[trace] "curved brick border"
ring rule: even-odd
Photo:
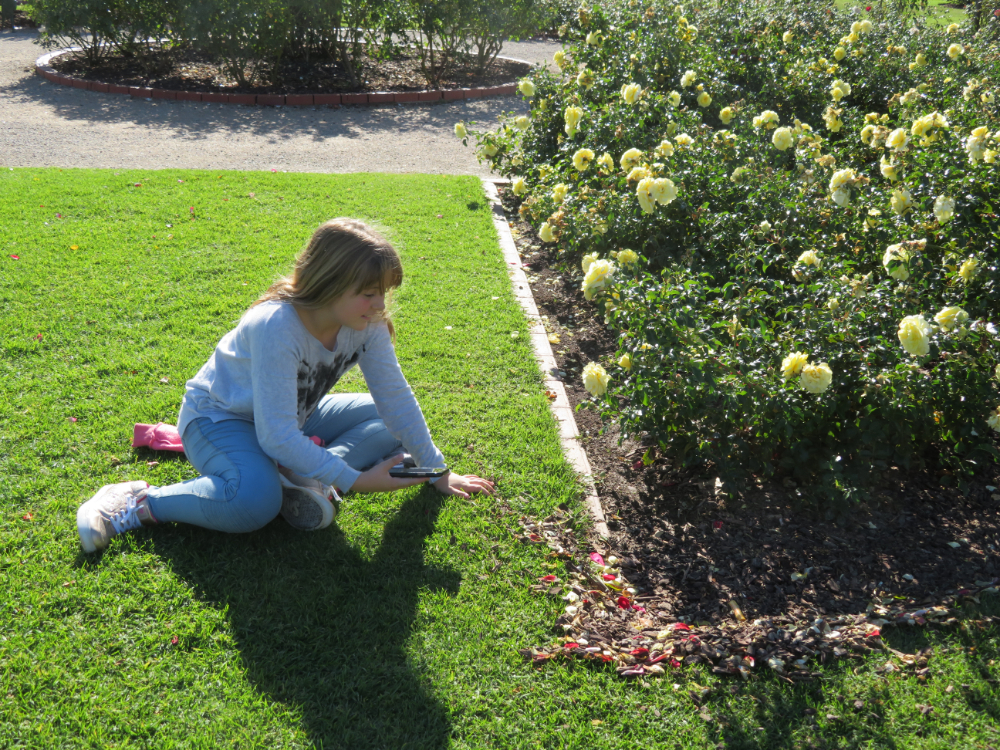
[[[49,64],[55,57],[82,49],[78,47],[70,47],[41,56],[36,60],[35,72],[50,82],[96,92],[128,95],[138,98],[151,98],[169,100],[268,106],[353,105],[451,101],[496,96],[508,96],[516,93],[516,83],[490,87],[404,92],[382,92],[339,94],[303,94],[285,95],[263,94],[232,94],[209,92],[191,92],[110,84],[71,77],[57,71]],[[532,65],[527,61],[501,56],[500,59]]]

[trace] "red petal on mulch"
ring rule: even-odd
[[[671,626],[673,630],[690,630],[690,627],[684,623],[677,622],[679,623],[675,623]]]
[[[612,574],[602,574],[602,576],[603,580],[608,581],[612,581],[616,580],[616,576]]]
[[[637,471],[642,469],[643,467],[643,463],[641,459],[639,459],[632,465],[632,469]]]
[[[643,607],[638,605],[633,605],[632,608],[635,611],[640,612],[644,612],[647,610]]]
[[[610,662],[613,658],[609,655],[605,654],[601,654],[600,657],[604,662]]]
[[[590,559],[597,564],[603,566],[605,563],[603,558],[600,554],[596,552],[592,552],[589,556]]]
[[[648,656],[649,652],[647,648],[643,647],[639,647],[632,650],[628,653],[633,656],[644,659]]]
[[[547,575],[540,578],[540,580],[544,582],[550,582],[548,583],[554,582],[558,579],[555,575]]]
[[[671,658],[669,662],[669,663],[672,668],[680,668],[681,666],[681,662],[674,658]]]
[[[867,635],[868,638],[880,637],[880,629],[877,629],[870,631]]]
[[[713,527],[714,529],[718,529],[722,528],[723,524],[723,521],[719,520],[713,522]]]
[[[541,536],[533,533],[529,535],[529,537],[530,541],[535,542],[542,542],[543,540]]]
[[[563,649],[568,649],[579,648],[580,646],[581,645],[575,642],[568,642],[563,645]]]
[[[626,610],[631,608],[631,603],[629,599],[625,596],[620,596],[616,601],[618,607]]]

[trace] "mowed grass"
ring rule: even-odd
[[[965,9],[953,7],[949,0],[928,0],[927,7],[922,13],[932,23],[947,25],[953,23],[962,24],[966,19]],[[834,4],[841,9],[856,7],[862,9],[877,3],[860,0],[834,0]]]
[[[999,742],[995,630],[887,632],[891,646],[905,651],[934,646],[931,681],[874,673],[885,657],[826,666],[822,682],[790,688],[764,673],[744,685],[692,668],[656,680],[625,682],[607,668],[525,665],[515,650],[550,641],[561,602],[532,593],[529,585],[561,564],[515,539],[520,514],[544,515],[563,502],[585,527],[575,480],[562,457],[521,312],[511,291],[479,181],[457,177],[158,171],[18,170],[0,172],[0,730],[2,748],[443,748],[982,747]],[[402,252],[407,278],[397,297],[398,354],[435,437],[454,469],[498,478],[498,498],[445,499],[429,488],[348,498],[336,527],[312,534],[295,533],[279,519],[257,533],[232,536],[174,524],[119,537],[103,555],[82,555],[74,525],[75,508],[103,484],[138,478],[162,485],[195,476],[182,456],[129,448],[133,423],[174,422],[184,386],[249,304],[282,272],[318,223],[341,214],[381,223]],[[692,681],[713,687],[706,721],[686,695]],[[339,391],[365,388],[355,374],[338,385]]]

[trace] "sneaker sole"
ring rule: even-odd
[[[84,511],[87,503],[83,503],[78,509],[76,516],[78,534],[83,548],[84,552],[89,554],[103,548],[96,543],[94,538],[97,536],[87,521],[87,516]],[[110,484],[100,488],[94,497],[96,497],[104,492]]]
[[[279,475],[282,486],[282,504],[280,513],[290,525],[297,529],[307,531],[318,530],[328,527],[333,521],[336,515],[336,509],[332,502],[317,492],[294,484],[283,475]]]

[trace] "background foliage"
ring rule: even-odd
[[[543,0],[512,0],[498,4],[489,0],[443,0],[390,2],[386,0],[209,0],[197,3],[174,0],[35,0],[24,8],[31,18],[44,27],[42,43],[64,46],[68,43],[82,47],[91,63],[111,54],[149,56],[148,40],[164,39],[174,51],[193,47],[223,62],[229,74],[243,86],[265,80],[282,59],[320,60],[337,59],[353,84],[363,83],[365,58],[387,54],[398,44],[413,44],[420,52],[429,84],[436,85],[443,74],[456,65],[482,71],[495,59],[503,40],[533,34],[553,12]]]
[[[725,482],[740,486],[780,473],[815,486],[829,500],[861,492],[871,474],[893,465],[917,467],[939,458],[944,483],[957,481],[997,454],[989,421],[1000,402],[996,319],[998,307],[997,128],[998,50],[992,20],[978,27],[938,25],[908,6],[881,5],[841,10],[820,3],[777,0],[691,4],[626,1],[578,7],[559,29],[565,40],[559,74],[537,69],[524,90],[531,118],[506,121],[496,133],[468,130],[495,170],[514,178],[524,215],[576,263],[585,255],[613,260],[626,248],[638,253],[638,263],[621,263],[595,301],[595,311],[622,332],[616,362],[606,362],[611,388],[596,401],[608,416],[619,420],[625,434],[646,433],[667,453],[685,464],[711,464]],[[833,382],[821,394],[806,391],[798,376],[783,378],[782,362],[793,351],[830,366]],[[902,318],[921,314],[930,324],[928,353],[912,356],[897,336]],[[657,180],[670,180],[678,195],[644,211],[637,194]],[[932,319],[948,306],[961,307],[969,319],[949,330]],[[918,136],[912,125],[936,111],[949,123]],[[882,264],[888,247],[909,242],[910,262]],[[853,169],[838,202],[833,200],[834,174]],[[886,145],[886,138],[899,127],[908,141],[900,151]],[[954,199],[954,216],[934,212],[937,197]],[[772,142],[778,127],[787,127],[790,146],[782,151]],[[892,193],[905,189],[913,200],[902,213]],[[770,109],[776,121],[768,126],[753,120]],[[850,94],[834,99],[833,87],[841,80]],[[630,102],[623,87],[633,84],[642,92]],[[572,108],[579,108],[580,125],[571,129]],[[622,157],[632,148],[635,159],[623,166]],[[974,131],[986,136],[969,146]]]

